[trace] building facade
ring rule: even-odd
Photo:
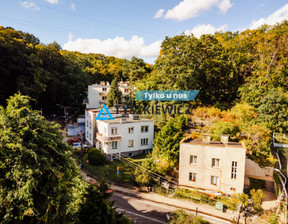
[[[102,105],[106,103],[107,95],[111,88],[110,84],[107,82],[101,81],[100,84],[96,84],[90,85],[88,87],[88,95],[86,103],[86,108],[98,108],[102,106]],[[129,82],[125,82],[121,81],[120,83],[119,81],[119,90],[122,92],[123,100],[129,96],[130,90]]]
[[[179,174],[179,185],[220,192],[227,194],[242,193],[244,188],[245,161],[246,155],[246,150],[240,143],[228,142],[228,136],[222,137],[222,141],[210,141],[210,136],[207,135],[203,137],[202,141],[198,139],[185,141],[180,144]]]
[[[113,120],[106,120],[96,121],[97,123],[96,143],[96,147],[102,150],[109,160],[117,159],[123,157],[131,157],[140,154],[147,154],[148,150],[152,149],[154,137],[154,121],[147,119],[142,119],[131,115],[129,118],[116,118]]]

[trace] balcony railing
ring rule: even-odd
[[[121,140],[122,136],[121,138],[121,135],[110,136],[110,137],[105,136],[101,135],[103,134],[97,133],[97,139],[100,141],[109,142],[113,141],[117,141]]]

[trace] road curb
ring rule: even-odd
[[[165,205],[170,206],[181,209],[183,209],[195,212],[197,211],[194,209],[187,208],[175,205],[172,205],[164,202],[160,202],[155,200],[145,198],[132,193],[129,193],[124,191],[113,189],[111,186],[111,190],[112,189],[116,192],[133,197],[137,198],[141,198],[141,199],[149,201],[154,202]],[[203,212],[198,210],[197,213],[210,216],[227,221],[234,224],[235,223],[237,222],[229,219],[214,215],[210,213]]]

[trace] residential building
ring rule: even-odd
[[[86,130],[85,137],[89,144],[97,148],[100,148],[107,156],[107,158],[111,160],[120,156],[118,155],[127,156],[134,156],[141,153],[147,153],[149,149],[153,149],[152,148],[154,137],[154,120],[145,119],[141,118],[137,115],[130,114],[128,118],[124,116],[124,109],[118,108],[118,115],[116,108],[108,108],[114,120],[96,120],[96,118],[101,109],[100,107],[95,109],[85,109],[86,126]],[[126,110],[127,114],[129,114],[130,110]]]
[[[113,120],[102,120],[96,121],[97,123],[96,147],[102,150],[109,160],[113,160],[122,156],[125,157],[131,157],[140,154],[147,154],[148,150],[152,149],[154,136],[154,121],[147,119],[138,118],[138,117],[134,115],[130,115],[129,118],[116,118]]]
[[[96,118],[101,109],[102,108],[96,108],[92,109],[86,109],[85,112],[85,137],[87,141],[88,141],[90,145],[95,146],[96,144],[96,139],[97,127]],[[118,115],[116,108],[112,107],[114,108],[108,108],[113,118],[122,117],[123,117],[124,110],[119,108],[118,111]],[[129,112],[129,110],[126,111]]]
[[[88,98],[85,103],[86,103],[86,108],[98,108],[102,106],[102,105],[106,103],[107,95],[111,88],[110,84],[107,82],[101,81],[100,84],[96,84],[90,85],[88,87]],[[119,89],[122,93],[123,99],[123,101],[126,101],[127,97],[129,97],[130,89],[129,82],[125,82],[121,81],[120,83],[119,81]]]
[[[221,141],[210,141],[210,135],[203,135],[203,140],[196,139],[192,140],[186,140],[180,144],[179,174],[179,185],[220,192],[227,194],[242,193],[244,188],[245,161],[246,155],[246,150],[241,143],[232,142],[228,142],[228,136],[224,134],[221,138]]]

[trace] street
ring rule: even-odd
[[[126,215],[132,219],[135,223],[139,224],[146,223],[144,224],[151,223],[152,224],[167,223],[167,221],[166,214],[170,212],[171,211],[175,210],[175,208],[168,206],[164,205],[160,205],[156,203],[141,199],[125,195],[117,192],[118,193],[115,192],[111,198],[111,200],[115,201],[115,206],[118,207],[117,211],[125,211]]]
[[[145,200],[115,192],[111,198],[112,201],[115,201],[115,206],[118,207],[117,211],[125,211],[126,215],[132,219],[136,224],[148,224],[146,223],[152,224],[167,223],[167,214],[177,209],[177,208],[170,206],[156,203],[151,201]],[[207,220],[212,223],[221,223],[226,224],[230,222],[209,216],[203,215],[203,218]]]

